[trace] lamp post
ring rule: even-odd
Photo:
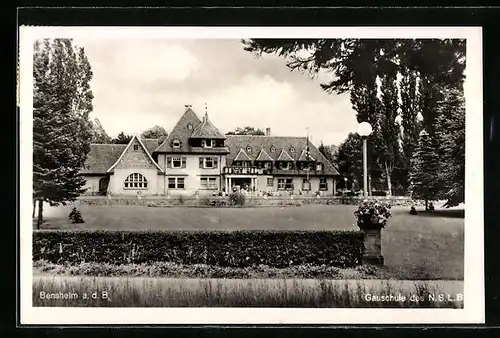
[[[367,137],[372,133],[372,129],[371,125],[367,122],[363,122],[358,125],[358,134],[362,137],[363,143],[363,187],[364,197],[366,198],[368,195],[368,186],[367,163]]]

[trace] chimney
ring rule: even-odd
[[[188,104],[184,105],[186,109],[187,110],[193,107],[191,106],[193,105],[189,105]]]
[[[271,132],[271,130],[269,127],[267,128],[266,129],[265,135],[267,136],[270,136]]]

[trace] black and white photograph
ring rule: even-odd
[[[27,323],[362,323],[484,322],[483,278],[481,30],[473,27],[283,28],[218,28],[207,31],[200,28],[20,27],[19,93],[21,140],[21,314]]]

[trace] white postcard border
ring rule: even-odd
[[[20,288],[21,324],[53,324],[57,325],[74,324],[411,324],[451,324],[484,323],[485,317],[484,311],[483,178],[482,37],[482,27],[57,27],[21,26],[19,35],[20,51],[20,214]],[[347,309],[285,308],[70,308],[32,307],[32,222],[31,218],[32,200],[32,128],[33,84],[32,80],[33,54],[33,43],[36,39],[56,37],[115,38],[218,39],[234,39],[263,37],[302,38],[334,37],[339,38],[355,37],[372,38],[466,38],[467,42],[465,95],[466,99],[466,172],[465,255],[464,284],[464,309]]]

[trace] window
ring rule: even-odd
[[[184,181],[185,179],[181,177],[169,177],[168,180],[168,188],[171,189],[183,189],[185,188]]]
[[[133,147],[134,151],[140,150],[139,149],[139,145],[135,144]]]
[[[138,173],[134,173],[129,175],[126,179],[124,183],[124,188],[127,189],[147,189],[147,182],[146,178],[142,175]]]
[[[310,191],[311,189],[311,185],[309,180],[307,179],[303,179],[302,190],[306,191]]]
[[[327,179],[325,178],[320,178],[319,186],[319,190],[326,191],[324,190],[328,190],[328,186]]]
[[[216,146],[216,141],[214,140],[201,140],[201,147],[208,148],[212,148]]]
[[[318,171],[322,171],[323,170],[321,162],[320,164],[319,162],[316,166],[316,170]]]
[[[272,147],[270,149],[271,153],[275,153],[276,149],[274,146],[270,146]]]
[[[292,168],[292,163],[290,162],[280,162],[280,169],[285,170],[291,170]]]
[[[189,122],[187,126],[188,130],[193,130],[193,125],[190,123]]]
[[[267,178],[267,186],[269,187],[273,187],[274,185],[274,179],[272,178]]]
[[[199,160],[199,167],[201,168],[210,169],[217,168],[218,166],[218,158],[216,157],[200,157]]]
[[[173,139],[172,146],[174,148],[179,148],[181,144],[180,140],[176,139],[174,141]]]
[[[173,157],[172,160],[172,168],[181,168],[182,166],[182,158],[180,157]]]
[[[246,149],[247,152],[250,153],[252,152],[252,150],[251,146],[247,146]]]
[[[214,190],[217,189],[216,182],[216,178],[214,177],[202,177],[201,180],[201,188],[204,189]]]
[[[291,153],[295,153],[295,148],[293,147],[291,147],[290,150]]]
[[[291,178],[282,178],[278,179],[278,189],[281,190],[289,189],[293,189],[293,179]]]

